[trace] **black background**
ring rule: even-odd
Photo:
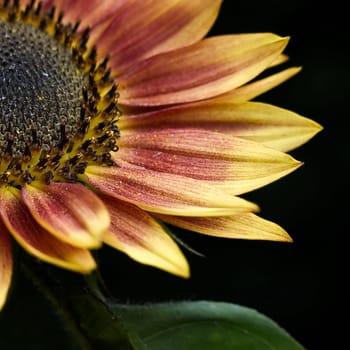
[[[286,52],[291,58],[286,66],[303,66],[301,73],[276,89],[261,96],[258,100],[278,105],[315,120],[324,126],[324,130],[308,143],[292,153],[294,157],[306,163],[300,169],[275,183],[245,196],[262,206],[261,216],[277,222],[285,228],[295,240],[293,244],[218,239],[187,232],[174,231],[187,243],[207,257],[203,258],[185,251],[192,268],[191,280],[182,280],[152,268],[142,266],[106,246],[99,253],[100,271],[113,296],[120,302],[132,302],[205,299],[232,302],[255,308],[277,322],[309,350],[341,348],[336,345],[339,334],[331,329],[339,323],[336,311],[340,305],[339,286],[337,282],[339,249],[338,243],[348,234],[341,222],[340,201],[345,195],[346,184],[342,178],[347,169],[348,143],[346,136],[348,113],[345,107],[349,76],[346,30],[342,9],[333,1],[326,7],[316,6],[310,1],[298,1],[288,2],[269,0],[233,1],[225,0],[217,22],[209,35],[248,32],[272,32],[284,36],[292,36]],[[0,349],[22,349],[25,343],[25,349],[64,349],[66,342],[49,304],[21,274],[17,273],[8,303],[0,317]]]

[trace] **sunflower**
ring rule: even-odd
[[[306,142],[322,128],[317,123],[284,109],[251,100],[296,74],[301,69],[292,67],[271,75],[258,76],[264,71],[287,60],[283,52],[289,39],[269,33],[229,35],[204,38],[215,21],[222,0],[117,0],[80,0],[14,1],[4,0],[0,6],[0,310],[6,299],[11,281],[12,269],[11,236],[30,254],[45,262],[81,273],[89,273],[97,266],[90,251],[107,244],[125,253],[135,260],[183,277],[189,277],[189,266],[181,251],[167,232],[164,223],[201,233],[220,237],[287,241],[291,239],[281,227],[257,216],[258,206],[238,196],[276,180],[298,168],[301,164],[286,153]]]

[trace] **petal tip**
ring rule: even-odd
[[[291,76],[292,75],[294,75],[299,73],[303,68],[302,66],[297,66],[293,67],[290,67]]]
[[[85,266],[81,266],[79,271],[78,268],[76,271],[86,275],[90,274],[93,271],[97,268],[97,265],[94,259],[91,259]]]
[[[278,225],[277,224],[273,224],[275,225],[277,229],[276,230],[270,238],[269,240],[277,242],[286,243],[293,243],[293,239],[287,232],[287,231]]]
[[[186,259],[184,259],[184,263],[179,266],[178,267],[177,271],[174,271],[176,275],[185,279],[189,279],[191,277],[191,273],[189,264]]]
[[[291,38],[290,36],[286,36],[284,37],[280,37],[279,40],[275,41],[278,43],[280,43],[281,49],[281,50],[285,50],[284,49],[288,44]]]
[[[281,242],[292,243],[294,243],[294,241],[292,237],[287,234],[282,240],[281,238]]]

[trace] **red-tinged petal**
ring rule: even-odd
[[[11,284],[13,268],[13,260],[11,244],[10,237],[8,231],[0,220],[0,312],[3,307],[6,301],[9,290]]]
[[[48,231],[59,239],[74,246],[84,248],[92,248],[99,247],[101,243],[101,235],[109,227],[110,221],[109,214],[102,201],[90,190],[80,184],[62,183],[52,183],[48,185],[33,182],[31,185],[25,185],[22,190],[22,198],[33,216],[38,222],[42,226]]]
[[[252,213],[245,214],[234,216],[203,218],[177,217],[157,214],[156,216],[163,221],[170,224],[196,232],[212,236],[228,238],[243,239],[279,241],[291,242],[292,240],[286,231],[278,225],[270,221],[264,219]]]
[[[282,38],[272,34],[241,34],[207,38],[195,44],[162,54],[151,57],[128,69],[118,78],[121,104],[134,105],[154,106],[188,102],[206,99],[222,94],[244,84],[252,79],[268,67],[281,53],[287,44],[289,38]]]
[[[27,251],[34,256],[46,262],[71,270],[83,273],[88,273],[96,267],[95,262],[88,250],[74,247],[59,240],[50,234],[35,221],[23,203],[21,202],[19,190],[13,188],[9,190],[0,189],[0,213],[3,221],[10,232],[20,245]]]
[[[109,196],[101,196],[110,213],[111,217],[111,225],[109,231],[103,234],[103,238],[105,243],[125,253],[133,259],[141,263],[153,266],[183,277],[189,277],[189,267],[186,259],[176,244],[159,224],[147,213],[134,205],[115,199]]]
[[[128,115],[118,124],[123,132],[122,143],[124,136],[131,132],[141,135],[144,132],[151,132],[156,134],[165,129],[182,129],[193,128],[217,132],[247,139],[264,144],[266,146],[285,152],[295,148],[306,142],[319,132],[322,128],[319,124],[309,119],[287,110],[267,104],[255,102],[237,103],[234,95],[232,98],[229,94],[227,96],[192,104],[177,106],[157,111],[136,115]]]
[[[174,215],[194,216],[227,215],[231,214],[257,210],[256,205],[224,192],[205,182],[172,174],[167,174],[149,170],[120,161],[119,160],[117,165],[112,167],[90,166],[86,169],[87,181],[96,188],[114,197],[134,204],[143,209],[149,211]]]
[[[236,195],[244,193],[265,185],[283,176],[297,168],[300,164],[287,154],[272,149],[251,141],[216,132],[192,128],[176,129],[163,129],[144,132],[132,132],[124,133],[120,140],[120,149],[115,156],[116,162],[120,159],[127,162],[153,171],[178,175],[208,182],[213,186],[226,189],[230,193]]]
[[[118,10],[107,28],[93,39],[98,48],[98,53],[104,56],[108,54],[111,58],[110,62],[115,74],[117,74],[136,62],[157,54],[189,45],[196,42],[205,36],[216,19],[222,0],[169,0],[165,1],[153,0],[145,0],[141,1],[127,1],[124,6]]]
[[[42,5],[43,11],[48,11],[54,5],[58,13],[61,12],[65,15],[62,20],[63,23],[75,23],[81,20],[81,24],[80,28],[85,28],[88,26],[93,28],[112,17],[122,6],[130,0],[117,0],[119,1],[111,0],[88,0],[90,1],[82,0],[45,0]]]

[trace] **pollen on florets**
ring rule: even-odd
[[[117,103],[117,87],[108,68],[108,58],[97,63],[95,47],[88,46],[89,29],[78,31],[79,24],[62,24],[62,14],[56,14],[54,7],[47,13],[42,12],[40,3],[33,1],[24,8],[20,8],[18,1],[4,1],[0,6],[0,182],[19,187],[34,180],[44,181],[46,183],[53,181],[77,181],[78,175],[83,173],[88,164],[112,165],[110,153],[117,150],[117,141],[119,134],[117,123],[120,114]]]

